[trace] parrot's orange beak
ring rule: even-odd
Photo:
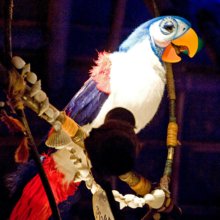
[[[178,38],[172,41],[165,49],[162,56],[162,60],[165,62],[172,63],[176,63],[180,61],[181,59],[181,57],[177,55],[182,52],[187,50],[188,54],[188,56],[192,58],[196,53],[198,48],[198,37],[194,30],[191,27],[185,34]]]

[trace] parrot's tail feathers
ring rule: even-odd
[[[17,193],[21,192],[28,181],[32,178],[37,174],[38,170],[34,161],[32,160],[31,160],[27,163],[19,165],[16,171],[12,173],[7,175],[5,179],[6,184],[10,192],[10,195],[13,196]],[[43,160],[43,157],[40,158]]]
[[[32,220],[40,219],[45,220],[49,218],[52,213],[46,194],[39,175],[36,175],[25,187],[23,191],[22,195],[20,199],[17,203],[12,212],[9,220],[21,220],[25,219]],[[73,183],[68,184],[63,182],[64,175],[56,169],[54,160],[50,157],[46,157],[44,160],[43,166],[47,175],[49,181],[55,198],[57,205],[67,199],[69,195],[74,195],[74,194],[78,187],[79,183]]]

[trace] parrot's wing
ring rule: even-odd
[[[80,125],[82,126],[88,123],[92,122],[99,112],[103,104],[107,99],[110,92],[110,80],[111,62],[109,58],[109,54],[105,52],[99,54],[98,61],[95,61],[96,65],[90,71],[91,75],[89,79],[85,82],[83,86],[75,96],[71,100],[65,108],[66,113]]]
[[[65,112],[80,125],[82,126],[93,121],[93,120],[97,115],[102,105],[108,97],[108,94],[107,94],[103,92],[98,89],[95,81],[91,78],[88,78],[90,79],[86,81],[84,85],[80,90],[71,100],[68,104],[65,109]]]

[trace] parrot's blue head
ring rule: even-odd
[[[178,54],[183,51],[188,51],[189,57],[193,57],[197,51],[198,45],[198,39],[197,35],[193,29],[191,28],[191,24],[185,19],[181,17],[177,16],[162,16],[150,20],[146,22],[141,25],[120,45],[119,50],[126,52],[137,44],[143,41],[147,38],[148,39],[155,54],[163,61],[172,63],[179,62],[181,59]]]

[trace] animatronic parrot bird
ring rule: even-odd
[[[190,23],[182,17],[174,16],[163,16],[155,18],[144,23],[134,30],[128,38],[119,46],[119,50],[111,53],[104,52],[99,54],[96,64],[91,71],[90,77],[76,95],[72,99],[66,107],[64,111],[88,133],[92,128],[96,128],[103,124],[106,114],[112,109],[116,107],[122,107],[132,112],[135,118],[137,132],[144,128],[151,120],[157,111],[163,95],[166,82],[166,71],[164,62],[176,63],[181,60],[179,53],[187,50],[189,57],[193,57],[197,51],[198,45],[198,37],[191,27]],[[48,156],[44,156],[43,165],[46,171],[54,193],[57,203],[61,203],[74,194],[80,181],[85,180],[87,174],[77,171],[88,167],[86,157],[82,149],[76,146],[60,149]],[[51,214],[50,208],[38,174],[27,183],[19,200],[11,213],[10,219],[48,219]],[[77,161],[73,159],[74,155],[81,159],[80,168],[77,166]]]

